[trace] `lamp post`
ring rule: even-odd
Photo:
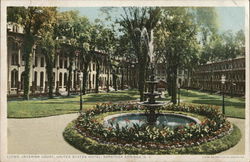
[[[78,72],[80,81],[80,113],[82,110],[82,106],[83,108],[82,101],[82,81],[83,77],[81,71],[80,73],[80,69]]]
[[[226,80],[226,76],[224,75],[221,76],[222,90],[222,113],[225,114],[225,108],[224,95],[224,85]]]

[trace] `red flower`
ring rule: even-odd
[[[181,125],[182,126],[177,127],[180,129],[183,129],[185,127]]]
[[[192,126],[196,124],[192,122],[192,123],[189,124],[189,126]]]
[[[124,118],[125,121],[129,123],[130,121],[130,120],[126,118],[125,120]]]

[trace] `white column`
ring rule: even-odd
[[[59,58],[59,54],[58,53],[57,58],[56,71],[56,81],[59,81],[59,74],[58,70],[59,66],[59,60],[60,62]]]
[[[74,89],[74,81],[75,75],[74,74],[74,70],[72,70],[72,74],[71,85],[71,89]]]
[[[11,52],[9,51],[11,51],[9,48],[7,55],[7,59],[8,63],[7,61],[8,67],[8,85],[7,89],[8,87],[8,92],[10,92],[11,84],[11,60],[10,62],[11,58]]]
[[[64,72],[62,72],[62,88],[64,88]]]
[[[33,77],[33,61],[34,57],[33,59],[34,51],[32,48],[32,57],[31,55],[32,59],[32,63],[30,65],[30,73],[29,71],[30,75],[30,84],[29,82],[30,86],[29,84],[30,87],[32,85]]]
[[[69,65],[69,57],[67,57],[67,68]]]

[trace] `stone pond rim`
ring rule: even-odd
[[[196,118],[186,115],[170,113],[161,113],[157,115],[160,116],[164,116],[169,117],[176,118],[176,121],[171,121],[177,123],[178,125],[176,126],[186,125],[180,121],[177,120],[180,119],[184,119],[186,122],[191,123],[199,124],[202,122]],[[109,127],[109,122],[110,120],[114,121],[113,119],[121,118],[126,117],[124,118],[131,116],[129,117],[133,117],[135,118],[141,116],[143,116],[147,117],[148,116],[144,113],[124,113],[120,114],[116,114],[107,116],[103,119],[103,125],[107,125],[105,126]],[[158,125],[165,124],[163,125],[168,126],[170,127],[169,123],[171,122],[167,121],[167,123],[163,124],[165,123],[161,123]],[[140,120],[138,119],[133,119],[136,120]],[[131,121],[132,123],[135,121]]]

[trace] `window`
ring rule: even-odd
[[[62,68],[63,68],[63,60],[61,58],[59,62],[59,67]]]
[[[67,69],[67,63],[68,63],[66,58],[64,61],[64,68]]]
[[[22,66],[26,65],[25,64],[25,57],[23,53],[22,58]]]
[[[88,77],[89,84],[89,88],[91,88],[91,74],[89,74]]]
[[[25,76],[24,78],[24,72],[22,72],[21,75],[21,90],[25,89],[24,88],[24,82],[25,78],[24,80]]]
[[[59,76],[59,85],[61,88],[62,84],[62,73],[60,73]]]
[[[15,69],[11,71],[11,88],[17,88],[18,82],[18,71]]]
[[[14,43],[11,43],[11,49],[14,51],[18,51],[18,44],[16,42],[12,42]]]
[[[13,25],[12,27],[12,31],[17,33],[19,30],[18,26],[17,25]]]
[[[11,64],[14,65],[18,65],[18,55],[16,54],[12,54]]]
[[[110,76],[109,82],[112,87],[112,80]]]
[[[12,26],[12,31],[15,32],[15,25]]]
[[[43,67],[44,67],[44,57],[41,57],[41,61],[40,66]]]
[[[43,83],[44,81],[44,72],[40,72],[40,86],[41,88],[45,85]]]
[[[35,70],[34,75],[34,84],[37,85],[37,72]]]
[[[94,87],[95,79],[95,75],[93,73],[92,79],[92,83]]]
[[[56,68],[57,59],[54,59],[53,67]]]
[[[38,65],[38,59],[39,58],[35,57],[35,67],[39,66]]]
[[[89,71],[91,71],[91,62],[89,65]]]
[[[67,73],[64,73],[64,88],[67,84]]]
[[[95,64],[93,64],[93,71],[95,71]]]
[[[53,77],[52,82],[55,83],[55,72],[53,72]]]

